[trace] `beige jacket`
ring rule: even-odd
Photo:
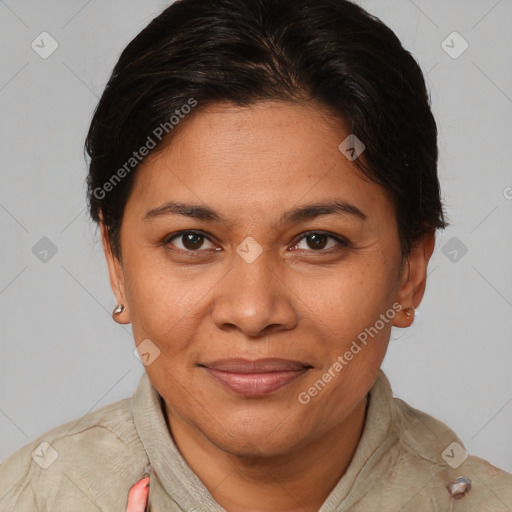
[[[144,373],[133,397],[119,401],[52,430],[18,451],[0,465],[0,512],[125,512],[129,488],[141,478],[147,465],[151,478],[149,502],[151,512],[224,512],[180,455],[167,429],[159,394]],[[367,417],[362,437],[350,466],[326,500],[319,512],[452,512],[512,512],[512,475],[494,467],[484,460],[471,456],[467,458],[461,442],[444,424],[393,397],[387,378],[381,372],[371,391]],[[472,481],[468,492],[468,480],[454,482],[460,476]],[[452,482],[451,494],[447,487]]]

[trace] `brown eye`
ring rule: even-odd
[[[336,249],[337,245],[342,247],[348,247],[349,245],[346,241],[339,237],[319,232],[311,232],[306,234],[294,245],[294,249],[298,249],[311,250],[319,252],[323,251],[327,252],[331,249]],[[334,241],[329,244],[329,240]],[[300,247],[301,243],[304,246]]]
[[[165,246],[171,244],[181,250],[186,251],[197,251],[200,249],[205,249],[204,245],[205,241],[211,244],[211,241],[204,235],[200,233],[193,231],[185,231],[177,234],[173,236],[165,242]]]
[[[195,233],[191,233],[182,236],[183,244],[187,249],[192,249],[190,250],[199,249],[203,245],[203,241],[204,237]]]
[[[310,248],[317,249],[324,249],[326,245],[329,238],[327,235],[319,234],[315,234],[311,235],[307,235],[306,240],[308,240],[308,244]]]

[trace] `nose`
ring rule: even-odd
[[[237,254],[233,257],[232,268],[216,287],[216,295],[212,315],[213,321],[220,330],[238,330],[249,337],[261,337],[267,334],[292,329],[297,324],[297,313],[294,307],[295,295],[286,283],[286,274],[289,270],[280,266],[271,253],[264,251],[253,261],[247,260]]]

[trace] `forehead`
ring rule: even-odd
[[[352,203],[371,201],[376,208],[388,201],[386,191],[363,176],[353,163],[339,149],[340,143],[349,135],[342,120],[330,115],[327,110],[314,104],[296,104],[271,101],[243,107],[226,104],[215,104],[195,112],[186,119],[164,148],[148,158],[137,171],[137,178],[133,193],[146,205],[177,199],[195,203],[202,202],[218,206],[231,206],[244,210],[250,206],[262,209],[285,207],[285,203],[312,202],[337,195]]]
[[[142,167],[149,167],[157,160],[172,160],[175,165],[181,160],[198,164],[205,162],[213,168],[229,166],[253,170],[251,175],[239,173],[241,178],[249,178],[258,174],[256,171],[273,173],[282,167],[281,163],[292,163],[296,167],[299,162],[306,164],[321,157],[323,162],[339,160],[340,153],[338,147],[342,139],[347,135],[343,120],[335,117],[327,111],[325,107],[311,103],[302,104],[277,101],[262,101],[249,106],[242,107],[227,103],[216,103],[203,108],[199,107],[180,122],[162,151],[156,152],[156,158],[149,157]]]

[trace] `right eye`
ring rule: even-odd
[[[165,247],[172,245],[181,251],[186,252],[202,252],[198,250],[204,245],[204,241],[206,240],[213,245],[207,236],[203,232],[192,230],[183,231],[176,233],[165,239],[163,243]],[[179,240],[179,244],[173,242]]]

